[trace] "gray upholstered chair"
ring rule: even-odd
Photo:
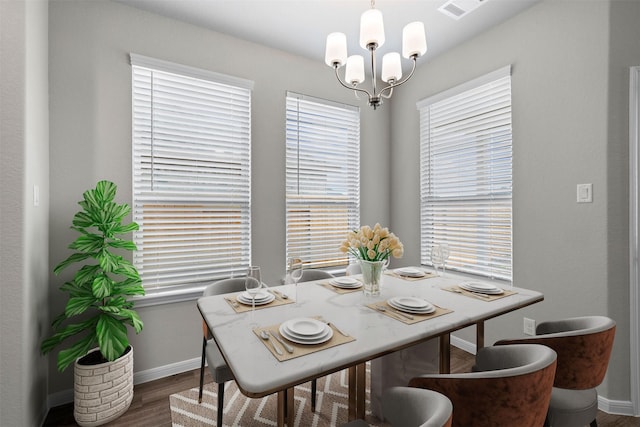
[[[607,370],[614,339],[616,324],[612,319],[602,316],[586,316],[554,321],[541,322],[537,327],[535,336],[518,339],[497,341],[496,345],[508,345],[516,343],[533,343],[545,345],[555,350],[558,355],[558,362],[554,385],[545,425],[555,427],[582,427],[589,424],[593,427],[597,426],[596,418],[598,407],[598,397],[595,387],[602,382]]]
[[[301,278],[298,283],[312,281],[316,280],[329,279],[335,277],[330,273],[322,270],[310,269],[305,269]],[[311,381],[311,411],[315,413],[316,405],[316,401],[317,383],[316,379]]]
[[[539,427],[543,425],[551,396],[556,366],[556,353],[548,347],[535,344],[521,344],[517,345],[486,347],[477,352],[474,372],[451,374],[435,374],[421,375],[410,380],[409,386],[433,390],[445,395],[451,400],[454,409],[452,425],[460,427]]]
[[[434,391],[425,389],[406,387],[392,387],[385,390],[383,394],[384,404],[383,408],[384,418],[394,427],[450,427],[452,422],[453,405],[447,397]],[[355,420],[341,427],[369,427],[368,423],[363,420]]]
[[[221,353],[216,343],[212,340],[206,323],[203,320],[203,339],[198,402],[202,403],[205,361],[206,359],[210,371],[214,381],[218,385],[217,400],[217,426],[223,426],[222,422],[224,403],[224,388],[226,382],[234,379],[234,378]],[[208,296],[243,291],[245,290],[245,278],[231,278],[215,282],[207,286],[203,292],[203,296]]]
[[[347,276],[361,274],[361,267],[359,263],[355,263],[353,264],[349,264],[347,268],[346,267],[345,275]]]

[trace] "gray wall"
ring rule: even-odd
[[[0,219],[0,276],[2,280],[0,287],[2,308],[0,312],[1,335],[0,340],[0,426],[31,426],[41,424],[46,414],[47,382],[47,366],[45,357],[40,356],[39,344],[47,328],[48,318],[48,196],[48,82],[47,53],[48,5],[46,0],[25,2],[19,1],[0,1]],[[41,198],[39,206],[33,206],[33,185],[40,186]]]
[[[338,85],[331,69],[320,62],[295,56],[107,1],[54,1],[50,5],[51,160],[50,270],[69,253],[66,248],[75,236],[68,228],[82,193],[100,179],[112,179],[119,187],[119,200],[131,201],[131,71],[127,56],[131,52],[253,80],[255,85],[252,97],[252,220],[253,264],[262,265],[267,282],[279,280],[284,273],[285,235],[285,157],[284,146],[285,94],[286,90],[358,105],[352,94]],[[145,324],[144,330],[132,340],[135,350],[135,371],[139,372],[199,357],[200,347],[200,319],[194,302],[141,308],[139,312]],[[386,161],[390,128],[388,107],[375,112],[363,105],[361,138],[362,148],[361,202],[363,223],[389,223],[389,166]],[[50,358],[50,394],[72,388],[71,369],[61,375],[55,371],[55,356]],[[53,315],[62,310],[65,296],[55,291],[65,277],[51,276],[51,294]]]
[[[640,1],[616,1],[610,3],[606,1],[543,1],[503,24],[421,66],[413,79],[394,95],[392,118],[392,188],[405,188],[391,194],[392,227],[398,235],[403,236],[409,263],[419,263],[419,233],[410,233],[419,229],[419,145],[417,101],[506,65],[512,64],[513,143],[513,276],[515,285],[544,292],[545,302],[488,322],[486,342],[490,343],[501,337],[522,336],[522,317],[540,320],[591,314],[609,315],[619,323],[607,380],[601,388],[601,395],[609,399],[626,401],[630,399],[629,380],[628,149],[628,66],[640,64],[640,35],[637,23],[640,19]],[[593,183],[593,204],[576,204],[576,186],[580,183]],[[458,335],[462,338],[474,342],[473,330],[466,330]]]

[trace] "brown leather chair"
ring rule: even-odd
[[[552,395],[545,425],[557,427],[582,427],[589,424],[593,427],[597,426],[596,417],[598,406],[598,397],[595,389],[603,380],[607,370],[615,334],[616,324],[612,319],[602,316],[586,316],[554,321],[541,322],[537,327],[535,336],[509,340],[498,341],[495,345],[509,345],[519,343],[533,343],[545,345],[555,350],[558,356],[557,367]]]
[[[430,389],[445,395],[450,399],[453,405],[453,426],[464,427],[539,427],[543,425],[551,395],[556,365],[556,353],[548,347],[532,344],[514,345],[482,348],[477,354],[474,372],[451,374],[428,374],[411,379],[408,386]]]

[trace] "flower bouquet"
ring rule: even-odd
[[[378,223],[372,228],[367,225],[361,227],[359,230],[349,231],[346,238],[342,243],[339,250],[344,253],[349,253],[358,259],[361,267],[364,285],[364,293],[367,295],[379,295],[382,271],[388,264],[389,257],[399,258],[403,256],[404,250],[403,245],[397,237],[386,228],[381,227]]]

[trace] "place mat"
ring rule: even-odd
[[[494,295],[484,294],[468,291],[456,285],[453,286],[440,288],[446,291],[456,293],[488,302],[503,298],[512,295],[517,294],[517,292],[510,290],[503,289],[504,292],[502,294]]]
[[[236,313],[241,313],[251,311],[252,307],[251,305],[246,305],[241,303],[236,300],[236,296],[242,293],[242,292],[232,294],[228,294],[224,299],[231,307]],[[275,299],[268,304],[258,305],[254,306],[256,310],[260,309],[289,304],[296,303],[290,296],[288,299],[284,299],[279,291],[274,291]]]
[[[328,325],[334,330],[331,339],[323,343],[310,345],[304,344],[300,344],[287,340],[279,334],[280,323],[272,326],[256,328],[253,331],[259,339],[277,360],[284,361],[327,349],[350,342],[355,341],[355,337],[342,335],[332,324]],[[289,353],[277,339],[273,338],[282,351],[282,356],[276,353],[270,341],[262,338],[260,334],[263,330],[267,330],[270,334],[279,336],[285,342],[293,348],[293,352]],[[320,320],[321,316],[315,316],[311,318]]]
[[[339,288],[334,286],[329,282],[321,282],[317,284],[339,294],[343,294],[355,292],[360,292],[363,290],[364,286],[352,289]]]
[[[426,320],[431,319],[453,312],[453,310],[445,308],[432,304],[436,309],[433,313],[423,314],[406,313],[400,314],[384,300],[366,305],[367,307],[389,317],[407,324],[414,324]],[[387,311],[381,311],[375,307],[382,307]],[[403,314],[413,317],[413,319],[406,318]]]
[[[415,281],[427,279],[435,277],[439,277],[438,276],[435,272],[431,272],[425,271],[425,275],[421,277],[417,277],[405,276],[399,274],[392,270],[386,270],[385,274],[405,280],[410,281]]]

